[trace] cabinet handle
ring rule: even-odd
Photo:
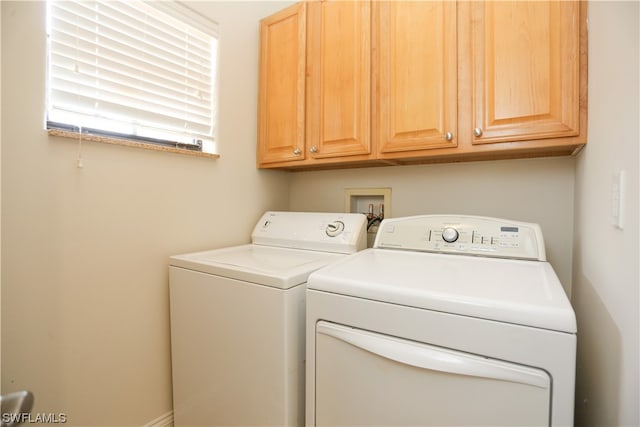
[[[318,152],[318,148],[315,146],[313,146],[308,150],[312,153],[316,153]]]
[[[298,148],[296,148],[293,152],[294,155],[297,156],[301,155],[301,150]]]
[[[450,132],[446,132],[445,137],[446,140],[448,141],[452,141],[453,139],[453,134]]]
[[[483,133],[481,128],[478,127],[474,129],[474,135],[477,137],[481,137]]]

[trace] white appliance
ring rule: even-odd
[[[317,269],[366,247],[366,218],[362,214],[281,212],[266,212],[254,227],[250,244],[170,257],[170,311],[174,420],[174,426],[289,426],[304,425],[304,372],[305,286],[308,275]]]
[[[373,247],[315,272],[309,278],[307,288],[307,316],[306,425],[312,426],[573,426],[576,343],[576,324],[574,312],[554,271],[546,259],[542,234],[539,225],[484,217],[426,215],[383,220]]]

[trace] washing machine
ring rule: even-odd
[[[249,244],[175,256],[170,257],[170,314],[174,426],[297,426],[304,424],[304,404],[305,294],[307,277],[311,272],[366,247],[366,217],[362,214],[282,212],[266,212],[255,225]]]
[[[314,426],[573,426],[576,345],[577,333],[574,311],[552,267],[546,260],[544,241],[540,227],[535,224],[484,217],[440,215],[423,215],[383,220],[373,247],[310,274],[307,287],[307,316],[306,425]]]

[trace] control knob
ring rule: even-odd
[[[442,234],[442,238],[445,242],[452,243],[456,241],[459,237],[459,234],[457,230],[453,227],[447,227],[443,229]]]
[[[339,235],[344,231],[345,225],[342,221],[334,221],[330,223],[329,223],[326,228],[326,234],[330,237],[335,237]]]

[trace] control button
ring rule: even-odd
[[[456,241],[458,239],[459,235],[458,231],[455,228],[451,227],[446,227],[442,232],[442,237],[445,242],[452,243]]]
[[[335,237],[339,235],[344,231],[345,225],[342,221],[334,221],[330,223],[329,223],[326,228],[326,234],[330,237]]]
[[[484,238],[482,235],[475,231],[473,231],[472,234],[472,243],[475,244],[482,244],[484,239]]]

